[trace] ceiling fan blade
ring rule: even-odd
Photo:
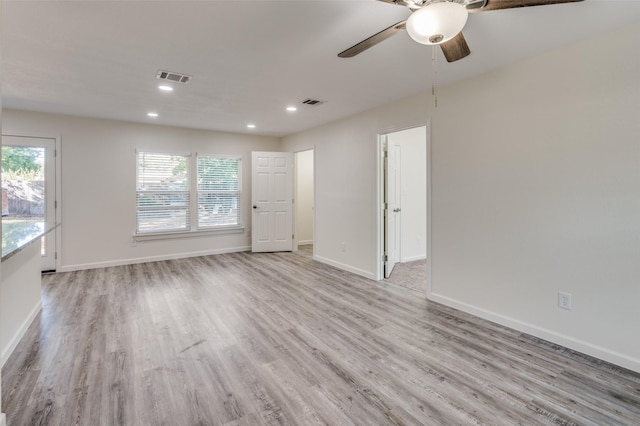
[[[512,8],[536,6],[558,4],[575,2],[579,2],[584,0],[487,0],[487,4],[483,7],[474,9],[469,9],[469,12],[479,12]]]
[[[349,58],[354,56],[385,40],[400,31],[405,29],[406,21],[401,21],[381,31],[362,41],[338,54],[338,57],[345,58]]]
[[[404,0],[379,0],[379,1],[387,3],[396,5],[409,7],[410,6],[414,4],[412,2],[408,2]]]
[[[470,49],[461,31],[455,37],[448,41],[440,44],[441,49],[445,57],[448,62],[453,62],[462,59],[470,54]]]

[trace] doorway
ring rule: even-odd
[[[429,146],[427,126],[418,127],[385,133],[379,135],[380,168],[380,191],[381,207],[379,232],[380,238],[379,277],[414,290],[426,292],[428,249],[428,208]]]
[[[30,232],[35,229],[43,229],[51,227],[58,222],[57,213],[57,200],[56,168],[57,140],[53,138],[11,135],[6,133],[2,138],[2,219],[3,233],[13,233],[15,238],[19,238],[21,232]],[[56,230],[42,237],[41,243],[42,271],[55,271],[57,260]]]
[[[294,162],[295,166],[294,183],[294,207],[295,227],[294,231],[295,249],[313,253],[314,233],[314,204],[315,200],[314,189],[314,149],[294,152]]]
[[[251,235],[253,252],[296,251],[302,249],[306,254],[313,255],[313,250],[315,217],[314,210],[315,197],[314,192],[314,148],[293,153],[289,152],[252,152],[252,224]]]
[[[252,154],[252,228],[251,232],[252,244],[252,252],[268,252],[293,251],[293,197],[292,154],[288,152],[254,152]]]

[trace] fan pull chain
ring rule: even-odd
[[[434,98],[434,107],[437,108],[437,94],[436,90],[437,86],[437,46],[433,44],[432,49],[432,94]]]

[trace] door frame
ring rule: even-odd
[[[293,162],[294,168],[293,181],[294,204],[293,213],[293,228],[294,232],[293,245],[293,250],[298,251],[299,250],[297,226],[299,218],[296,215],[298,199],[297,201],[298,189],[298,159],[297,154],[304,152],[311,151],[313,156],[313,177],[312,175],[313,183],[313,202],[312,225],[314,245],[313,243],[312,257],[315,255],[316,225],[316,175],[317,171],[316,158],[316,151],[315,146],[307,149],[301,149],[293,152]]]
[[[61,224],[58,226],[48,234],[55,234],[55,269],[58,270],[62,264],[62,244],[61,237],[62,209],[61,196],[62,192],[61,177],[61,136],[56,136],[8,131],[2,131],[2,136],[17,137],[44,139],[49,139],[54,140],[55,144],[55,199],[56,203],[55,212],[55,225]]]
[[[384,137],[390,133],[421,127],[426,127],[426,169],[427,205],[426,209],[427,219],[426,251],[427,257],[427,265],[425,289],[427,295],[432,293],[432,255],[431,240],[432,232],[431,228],[432,222],[432,208],[431,195],[432,191],[431,132],[431,119],[422,122],[412,123],[401,126],[384,128],[377,132],[376,143],[376,151],[377,155],[376,166],[376,200],[377,246],[375,263],[376,267],[376,280],[382,280],[384,276],[384,205]]]
[[[251,151],[251,203],[252,207],[251,228],[251,252],[270,252],[293,251],[294,247],[294,191],[293,187],[295,179],[293,162],[294,158],[293,153],[289,151]],[[257,161],[260,155],[269,158],[268,172],[269,176],[267,181],[268,199],[262,202],[258,199],[259,195],[259,165]],[[284,167],[280,169],[285,170],[286,178],[284,182],[286,195],[284,203],[274,200],[277,191],[273,192],[270,190],[277,187],[275,178],[279,175],[276,162],[270,161],[278,158],[286,158]],[[277,230],[276,215],[271,214],[280,210],[274,210],[274,206],[286,206],[288,218],[285,219],[285,231],[286,239],[277,240],[275,235],[271,231]],[[268,240],[260,241],[259,236],[262,228],[258,226],[261,218],[257,217],[263,211],[261,205],[269,207],[268,226]]]
[[[382,208],[383,216],[383,253],[385,257],[383,261],[383,278],[389,278],[396,264],[400,262],[402,245],[401,241],[402,235],[402,215],[398,214],[401,210],[395,210],[401,208],[402,192],[402,182],[399,174],[402,170],[398,162],[402,156],[401,146],[390,143],[389,137],[392,133],[382,135],[383,151],[383,197],[384,207]]]

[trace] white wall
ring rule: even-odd
[[[242,219],[248,231],[251,217],[250,199],[251,193],[251,151],[258,150],[264,151],[279,150],[280,144],[276,138],[237,134],[229,134],[169,127],[11,110],[4,110],[4,131],[41,136],[57,136],[61,138],[62,219],[61,236],[62,240],[61,267],[57,270],[68,270],[212,253],[247,249],[251,245],[247,233],[214,236],[131,243],[135,226],[135,149],[241,155],[243,171]]]
[[[31,244],[2,262],[2,276],[0,280],[0,367],[5,363],[34,319],[41,309],[41,263],[40,246],[39,241]]]
[[[295,153],[296,163],[296,185],[295,208],[295,220],[296,226],[295,235],[299,245],[313,244],[313,231],[314,187],[314,172],[313,168],[314,164],[313,150],[307,150]]]
[[[321,259],[372,277],[375,268],[376,226],[375,135],[385,128],[406,128],[408,122],[432,115],[431,152],[432,163],[431,288],[427,297],[640,372],[640,341],[637,330],[640,319],[640,120],[640,56],[628,53],[640,50],[640,26],[636,24],[608,35],[550,52],[544,55],[440,90],[437,110],[426,93],[283,139],[285,148],[295,150],[316,145],[316,252]],[[560,310],[556,304],[559,289],[573,294],[573,310]],[[340,241],[347,241],[347,251],[340,251]]]
[[[400,250],[401,262],[407,262],[426,258],[427,214],[427,181],[426,177],[427,165],[427,129],[425,125],[388,134],[388,142],[399,145],[401,154],[401,169],[400,173],[401,187],[400,205],[401,209],[401,246]]]
[[[377,190],[377,135],[395,130],[424,125],[428,119],[428,101],[420,95],[405,100],[301,133],[283,138],[283,150],[295,152],[315,148],[315,222],[314,250],[316,259],[372,279],[376,278],[378,236],[377,232],[379,197]]]
[[[432,298],[599,356],[640,371],[640,344],[637,327],[640,322],[640,112],[640,56],[632,53],[640,50],[640,24],[623,30],[553,52],[441,90],[439,106],[433,120],[433,251]],[[573,311],[559,310],[557,299],[560,290],[573,294]]]

